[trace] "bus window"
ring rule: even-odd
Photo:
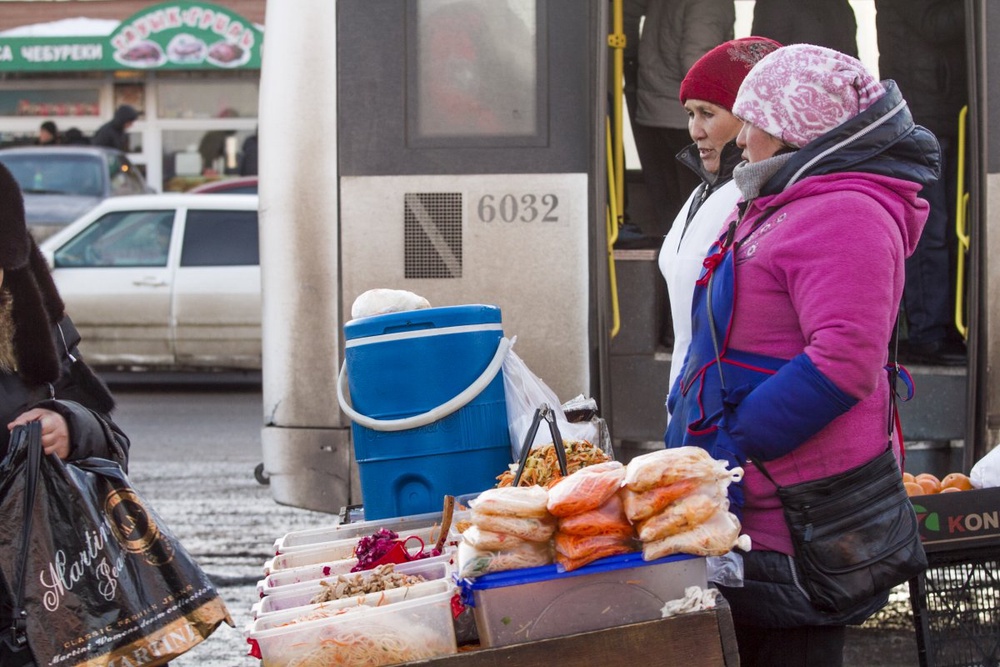
[[[518,137],[536,139],[543,124],[539,122],[540,103],[539,84],[539,21],[536,0],[422,0],[412,5],[408,31],[415,32],[414,47],[410,54],[413,74],[408,81],[409,106],[416,111],[410,121],[410,138],[417,145],[436,145],[438,139]]]

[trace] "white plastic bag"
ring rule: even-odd
[[[427,299],[410,291],[385,288],[377,288],[366,291],[356,298],[352,306],[352,318],[356,319],[366,317],[396,312],[429,308],[430,304]]]
[[[973,465],[970,474],[970,479],[974,489],[1000,487],[1000,446],[996,446]]]
[[[503,377],[512,457],[515,462],[520,459],[521,450],[537,409],[546,403],[554,414],[560,435],[565,440],[585,440],[600,448],[613,458],[613,450],[603,420],[597,417],[583,423],[570,423],[558,398],[552,389],[529,369],[525,362],[514,352],[513,347],[517,340],[514,336],[509,351],[503,363]],[[534,447],[553,442],[547,422],[542,421],[530,446]]]

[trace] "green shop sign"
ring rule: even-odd
[[[230,10],[213,4],[197,2],[164,2],[150,7],[125,20],[110,35],[97,37],[0,37],[0,72],[44,72],[94,70],[122,70],[260,69],[260,55],[263,33],[250,22]]]

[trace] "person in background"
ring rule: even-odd
[[[695,173],[679,163],[675,156],[690,143],[687,113],[677,102],[682,80],[697,60],[711,49],[734,36],[735,10],[733,0],[627,0],[636,6],[625,8],[631,25],[639,14],[645,16],[638,46],[638,66],[636,86],[635,141],[644,179],[656,219],[654,228],[665,235],[687,196],[701,182]]]
[[[256,130],[254,133],[246,138],[242,146],[238,171],[241,176],[252,176],[258,174],[258,135]]]
[[[205,133],[199,143],[198,150],[202,159],[202,174],[207,175],[217,175],[226,173],[226,168],[224,162],[221,169],[217,169],[216,161],[222,157],[224,161],[227,156],[227,140],[236,134],[236,130],[230,129],[212,130]],[[231,118],[238,117],[238,112],[234,109],[227,107],[220,112],[219,118]]]
[[[129,105],[121,105],[116,110],[112,119],[100,127],[95,134],[91,143],[97,146],[103,146],[120,150],[128,153],[129,147],[127,132],[139,116],[139,112],[133,107]]]
[[[827,47],[857,58],[859,53],[857,43],[857,20],[849,0],[756,0],[753,11],[752,34],[771,38],[783,44],[807,43]]]
[[[129,440],[108,417],[115,401],[104,384],[84,363],[77,348],[81,338],[67,316],[45,260],[26,228],[23,200],[17,183],[6,168],[0,165],[0,388],[0,410],[5,428],[0,429],[0,460],[7,453],[11,429],[31,421],[40,421],[44,453],[68,460],[97,456],[114,460],[126,468]],[[11,667],[33,664],[30,651],[11,652],[5,637],[0,643],[0,665]],[[10,589],[0,576],[0,625],[8,635],[12,626]]]
[[[846,625],[861,623],[886,603],[884,593],[839,614],[817,610],[797,583],[793,547],[776,488],[748,458],[762,460],[778,485],[786,486],[834,475],[872,460],[887,447],[890,389],[885,364],[903,289],[905,257],[914,252],[929,210],[919,191],[939,176],[939,150],[933,134],[914,123],[898,87],[891,81],[878,82],[857,59],[823,47],[801,44],[782,47],[762,59],[744,79],[731,111],[745,123],[736,140],[745,160],[733,170],[742,199],[709,256],[694,293],[692,340],[680,379],[670,394],[666,446],[703,446],[713,457],[745,468],[743,482],[730,485],[731,510],[742,515],[742,531],[752,539],[753,549],[743,554],[744,587],[719,587],[731,607],[742,666],[841,666]]]
[[[688,115],[688,127],[692,143],[677,156],[678,160],[703,181],[692,193],[680,210],[664,240],[658,257],[659,267],[667,286],[674,333],[669,386],[673,386],[679,376],[691,336],[691,306],[694,287],[711,244],[718,238],[721,226],[738,201],[740,193],[732,179],[733,168],[742,160],[742,150],[734,143],[743,123],[730,112],[738,90],[747,73],[760,59],[780,46],[772,40],[753,36],[723,43],[708,52],[693,65],[681,83],[679,99]]]
[[[965,17],[963,0],[876,0],[876,20],[879,49],[879,66],[881,77],[895,80],[908,102],[915,121],[933,131],[941,145],[943,177],[923,192],[931,207],[927,224],[914,254],[907,260],[903,310],[907,327],[907,339],[899,344],[899,357],[902,362],[954,366],[966,363],[965,349],[954,324],[955,264],[955,207],[957,184],[958,120],[961,108],[969,102],[965,59]]]
[[[67,145],[89,145],[90,141],[82,132],[78,127],[72,127],[67,129],[64,134],[63,143]]]
[[[39,135],[36,141],[36,145],[55,145],[59,143],[59,135],[57,127],[54,121],[48,120],[42,123],[39,130]]]

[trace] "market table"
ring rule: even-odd
[[[687,667],[737,667],[739,663],[738,651],[729,606],[722,598],[715,609],[677,615],[672,617],[503,647],[469,650],[445,657],[408,663],[413,666],[422,665],[429,667],[495,667],[515,665],[519,667],[550,667],[557,664],[561,667],[588,667],[599,665],[603,667],[628,666],[640,664],[675,664]]]

